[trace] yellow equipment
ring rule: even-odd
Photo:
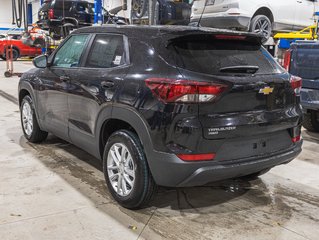
[[[318,27],[316,23],[315,25],[310,26],[300,31],[287,33],[279,33],[275,34],[274,39],[299,39],[314,40],[318,39],[317,30]]]

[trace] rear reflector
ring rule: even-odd
[[[293,137],[292,140],[293,143],[299,142],[301,140],[301,136],[299,135],[300,136]]]
[[[211,153],[207,154],[179,154],[177,155],[181,160],[186,161],[206,161],[213,160],[215,158],[215,154],[214,153]]]
[[[302,85],[302,79],[299,77],[295,76],[291,76],[290,80],[291,86],[294,91],[296,96],[299,96],[300,94],[301,89]]]
[[[193,103],[210,102],[214,100],[217,96],[226,90],[228,86],[226,85],[210,82],[203,82],[188,80],[169,79],[163,78],[150,78],[145,80],[146,86],[151,89],[152,93],[158,98],[165,103],[179,102],[184,103]]]

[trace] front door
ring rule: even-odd
[[[41,86],[38,92],[39,116],[41,122],[46,130],[64,139],[69,140],[68,127],[69,110],[68,107],[68,94],[70,90],[70,75],[77,70],[81,60],[81,56],[86,43],[90,35],[76,35],[70,37],[58,50],[54,57],[51,66],[43,70],[39,76],[40,86]]]

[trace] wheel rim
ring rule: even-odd
[[[33,119],[31,107],[29,103],[27,102],[25,102],[22,107],[22,118],[23,128],[26,134],[29,136],[32,134],[33,128]]]
[[[262,18],[260,19],[256,22],[256,23],[254,27],[253,32],[257,33],[261,33],[264,37],[266,39],[268,39],[271,34],[271,24],[266,18]]]
[[[107,167],[108,177],[111,184],[116,193],[121,196],[126,196],[130,194],[133,189],[135,180],[135,165],[131,155],[128,149],[124,144],[120,143],[114,143],[111,147],[108,153],[107,160]]]

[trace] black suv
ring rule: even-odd
[[[94,4],[86,1],[70,0],[45,0],[38,12],[38,21],[37,23],[40,28],[53,32],[59,35],[61,30],[61,26],[68,23],[73,25],[77,27],[89,26],[94,23]]]
[[[318,41],[298,41],[292,44],[290,48],[286,53],[284,67],[291,73],[295,75],[299,76],[303,78],[301,93],[301,102],[303,109],[304,114],[303,125],[307,130],[319,132],[319,70],[318,66],[319,62],[319,45]]]
[[[127,26],[85,27],[74,31],[50,57],[40,56],[33,60],[37,68],[24,73],[19,84],[19,97],[22,127],[25,137],[31,142],[42,142],[49,132],[76,145],[102,160],[105,177],[109,191],[122,206],[133,209],[141,207],[147,203],[155,191],[157,185],[177,187],[196,186],[219,180],[244,176],[257,176],[277,165],[289,162],[300,153],[302,142],[300,135],[302,113],[299,101],[301,79],[288,74],[261,45],[261,40],[256,34],[191,27],[157,26]]]

